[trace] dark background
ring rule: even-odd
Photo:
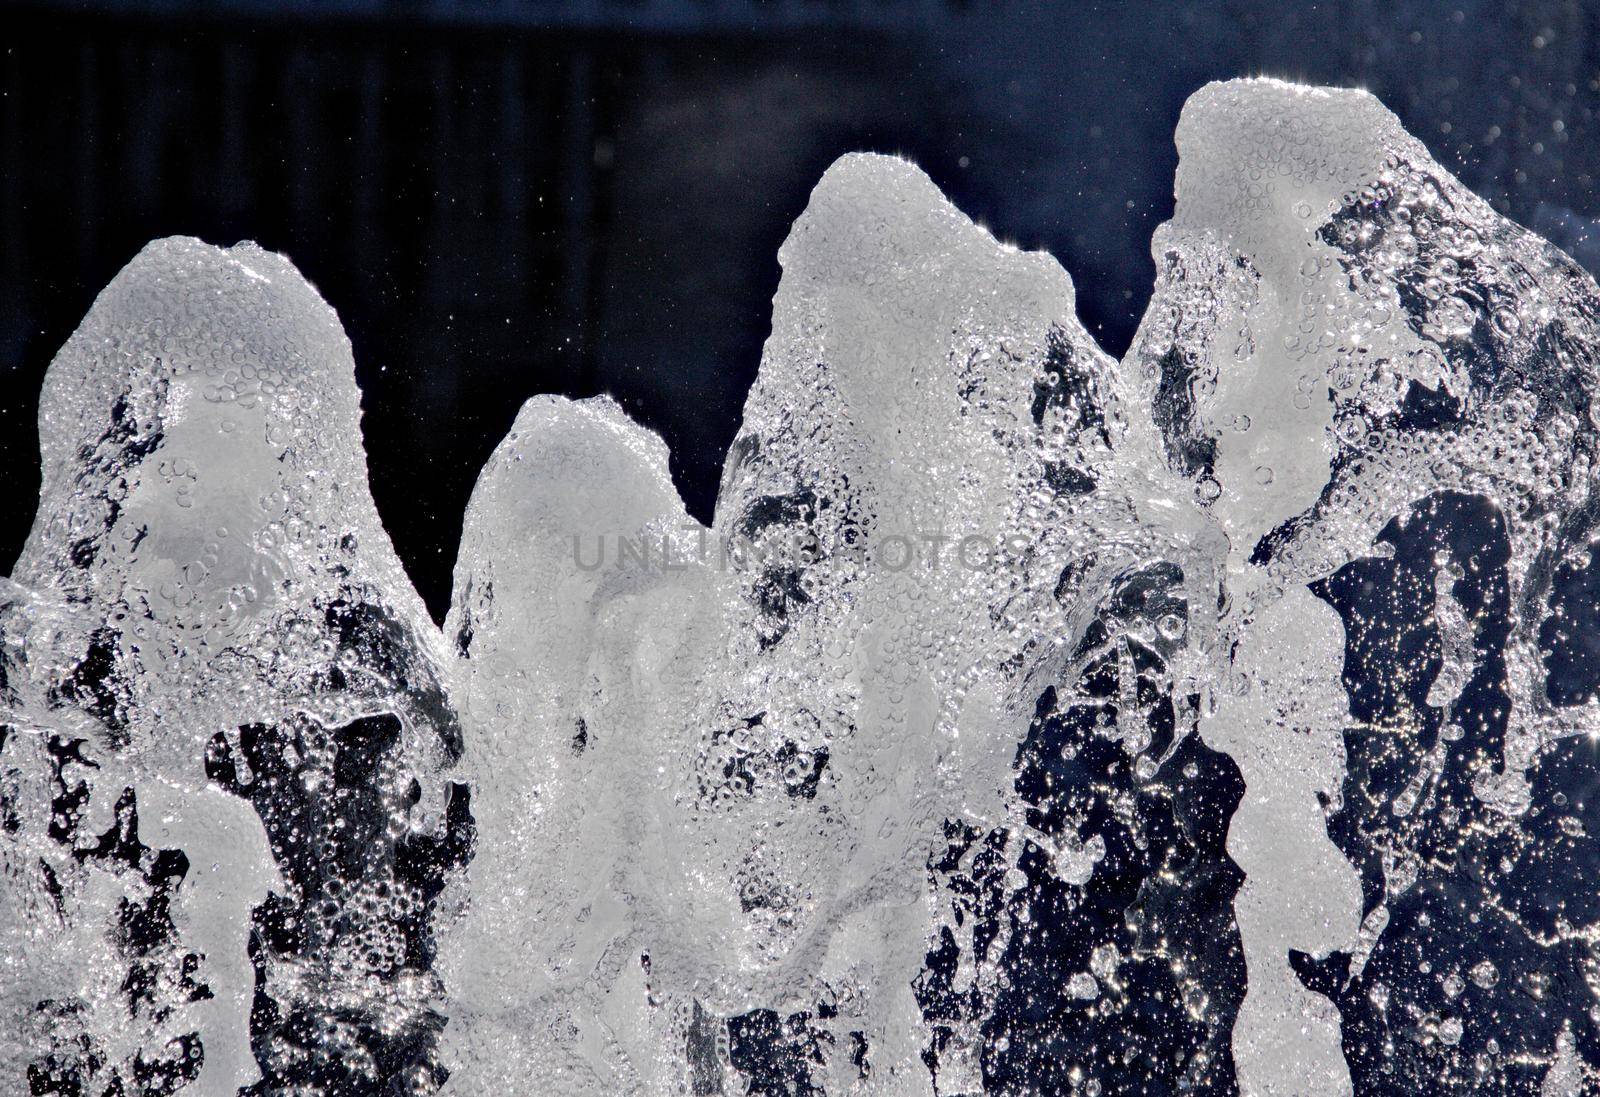
[[[480,466],[528,395],[611,393],[672,446],[673,472],[696,516],[708,519],[722,463],[767,332],[780,243],[826,165],[854,148],[901,152],[919,162],[962,209],[1014,243],[1051,250],[1075,278],[1083,320],[1113,355],[1128,345],[1153,283],[1149,234],[1171,211],[1174,127],[1184,98],[1208,79],[1257,74],[1369,87],[1471,187],[1596,269],[1600,246],[1587,232],[1600,213],[1600,4],[1529,2],[1028,4],[981,0],[334,0],[324,3],[114,1],[0,6],[0,484],[0,567],[10,567],[31,523],[38,482],[36,400],[42,372],[105,283],[150,238],[186,232],[223,245],[248,237],[290,256],[340,313],[355,347],[374,495],[399,552],[436,617],[444,613],[464,505]]]

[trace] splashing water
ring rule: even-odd
[[[1175,218],[1156,232],[1157,289],[1129,355],[1114,363],[1077,323],[1071,281],[1050,257],[997,244],[903,160],[849,155],[827,171],[783,248],[772,330],[708,529],[690,519],[668,476],[666,448],[607,400],[531,399],[485,469],[469,504],[446,627],[435,629],[399,565],[367,491],[350,349],[331,310],[281,256],[176,239],[151,244],[112,282],[50,368],[40,404],[44,481],[36,525],[0,603],[0,1090],[40,1094],[1207,1093],[1582,1092],[1600,1082],[1600,894],[1584,882],[1595,862],[1600,506],[1591,496],[1600,290],[1573,262],[1466,191],[1368,94],[1252,80],[1206,86],[1183,110]]]

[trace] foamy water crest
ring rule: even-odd
[[[784,245],[771,331],[708,529],[691,519],[670,480],[666,447],[608,400],[530,399],[481,474],[467,510],[449,617],[436,628],[404,573],[369,495],[351,350],[332,310],[283,256],[174,238],[151,244],[109,285],[49,369],[40,403],[43,485],[32,535],[0,598],[0,1092],[73,1095],[936,1094],[1581,1094],[1600,1083],[1600,763],[1600,600],[1596,285],[1574,262],[1461,187],[1369,94],[1257,80],[1208,85],[1184,107],[1175,217],[1155,233],[1155,295],[1124,361],[1108,358],[1076,319],[1072,282],[1053,258],[999,244],[902,159],[852,154],[827,171]]]

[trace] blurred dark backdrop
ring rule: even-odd
[[[186,232],[223,245],[248,237],[291,256],[340,313],[355,346],[375,497],[400,553],[436,616],[445,609],[463,507],[480,466],[528,395],[611,393],[672,446],[673,471],[694,513],[705,519],[767,331],[778,247],[820,173],[839,153],[862,148],[904,153],[919,162],[960,207],[1008,240],[1054,252],[1076,280],[1082,318],[1113,355],[1128,344],[1153,282],[1148,237],[1171,208],[1174,126],[1185,97],[1208,79],[1262,73],[1371,88],[1469,185],[1596,268],[1600,159],[1600,6],[1573,2],[1423,2],[1054,4],[968,0],[332,0],[325,2],[111,0],[0,6],[0,568],[10,566],[31,522],[38,481],[36,402],[42,371],[103,286],[148,238]]]

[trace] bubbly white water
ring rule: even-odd
[[[1368,94],[1252,79],[1204,87],[1183,110],[1175,217],[1156,233],[1157,289],[1130,353],[1116,364],[1082,330],[1060,265],[995,242],[903,160],[856,154],[829,169],[784,246],[772,329],[708,530],[690,519],[669,478],[665,447],[608,401],[529,400],[472,493],[445,628],[434,628],[399,565],[367,492],[350,349],[331,310],[281,256],[176,239],[153,243],[119,275],[51,366],[40,405],[44,481],[35,529],[0,602],[0,1092],[451,1094],[1582,1092],[1600,1079],[1594,760],[1595,596],[1596,285],[1568,259],[1467,192]]]

